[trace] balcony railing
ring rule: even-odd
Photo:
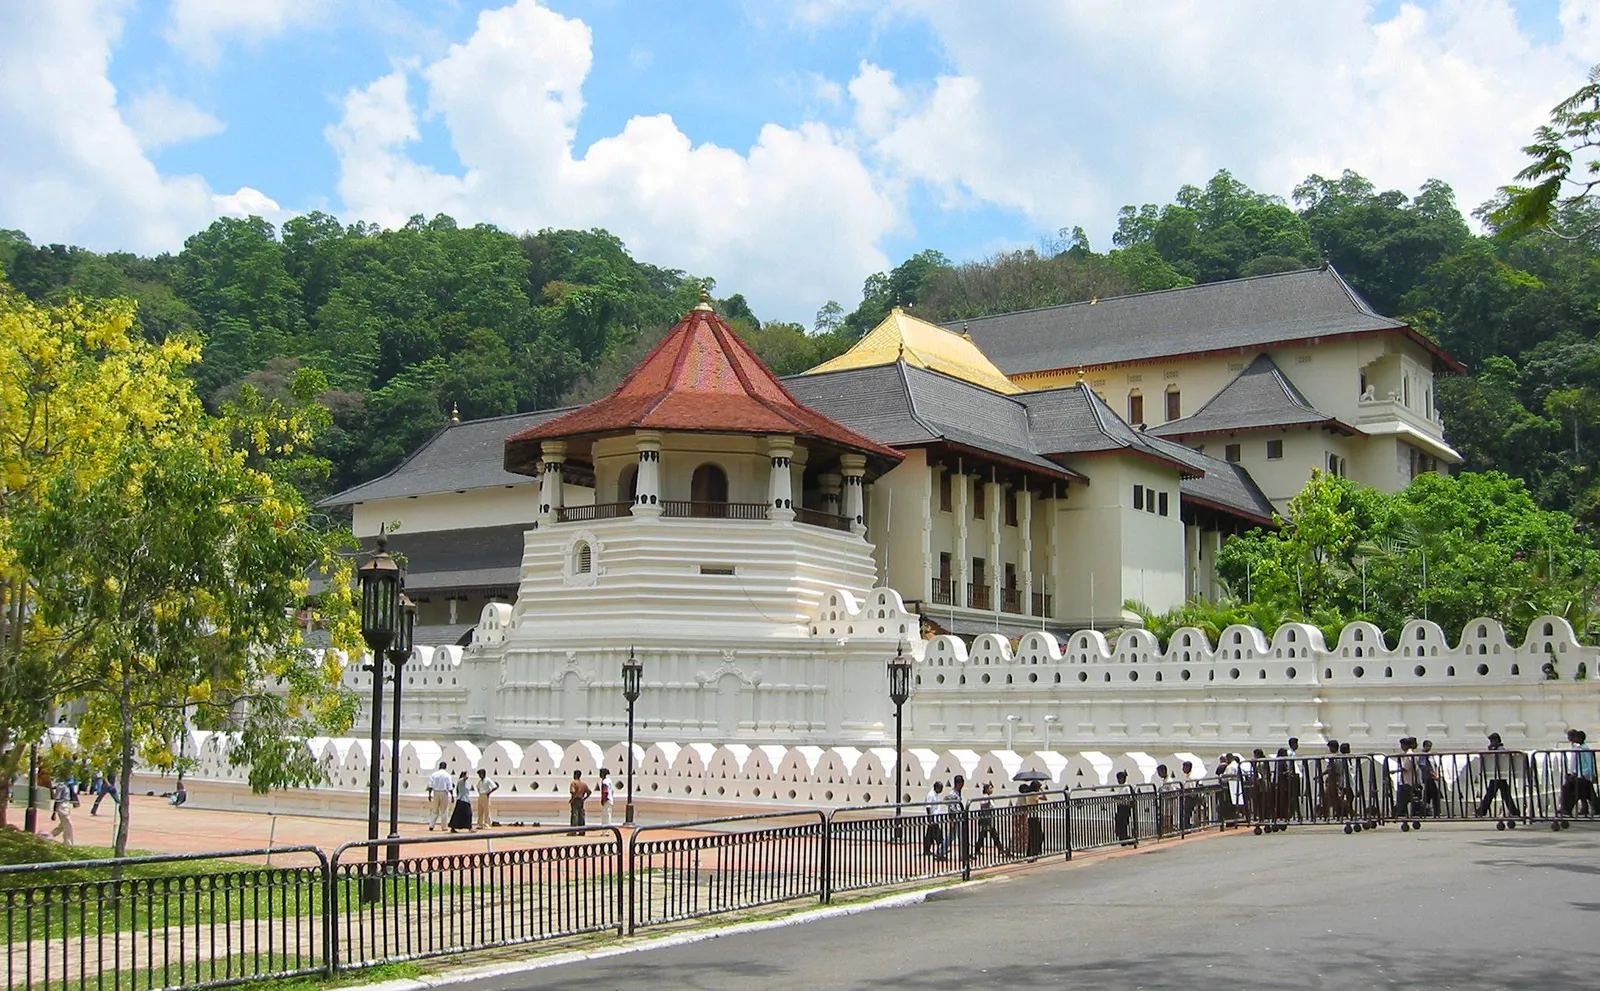
[[[1002,592],[1002,611],[1010,613],[1021,613],[1021,592],[1015,588],[1004,588]]]
[[[956,585],[954,581],[947,579],[933,578],[930,599],[933,604],[953,605]]]
[[[1035,592],[1032,596],[1032,610],[1031,615],[1038,616],[1051,616],[1053,612],[1053,595]]]
[[[555,513],[557,522],[574,522],[610,519],[630,516],[633,504],[629,502],[617,502],[565,507],[558,508]]]
[[[968,604],[970,608],[986,610],[991,609],[991,590],[987,584],[976,584],[968,583]]]
[[[697,502],[691,501],[664,500],[661,504],[663,508],[663,516],[671,518],[725,519],[730,520],[767,520],[767,505],[762,503]]]
[[[851,522],[848,518],[834,514],[816,510],[801,508],[795,508],[794,513],[797,521],[808,525],[832,529],[844,532],[849,532],[851,528]]]

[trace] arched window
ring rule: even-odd
[[[691,482],[691,502],[693,506],[693,515],[709,517],[723,517],[726,513],[725,505],[728,500],[728,487],[727,476],[721,467],[712,463],[705,463],[695,469]]]
[[[592,570],[592,547],[587,541],[578,541],[574,548],[573,570],[574,574],[589,574]]]
[[[616,501],[620,503],[636,503],[638,470],[636,465],[629,465],[623,470],[618,479],[617,494]]]

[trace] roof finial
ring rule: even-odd
[[[700,280],[699,301],[693,309],[697,310],[710,311],[712,308],[709,301],[709,295],[707,285],[705,280]]]
[[[1083,384],[1085,375],[1085,370],[1081,365],[1077,372],[1077,384]]]
[[[902,338],[898,343],[898,360],[903,363],[905,359],[905,343]]]
[[[457,403],[453,401],[450,422],[456,426],[461,423],[459,407]]]

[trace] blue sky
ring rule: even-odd
[[[1285,195],[1308,172],[1356,168],[1384,186],[1411,190],[1433,175],[1449,180],[1468,209],[1515,173],[1529,132],[1600,54],[1600,14],[1592,0],[1381,0],[1193,0],[1124,5],[1085,2],[982,4],[935,0],[722,0],[680,4],[623,0],[54,0],[0,0],[0,148],[0,227],[20,227],[35,239],[141,251],[177,250],[186,236],[221,214],[255,212],[277,221],[310,208],[387,224],[438,211],[509,227],[605,226],[625,237],[640,258],[716,277],[724,291],[744,290],[763,317],[808,320],[828,297],[853,306],[863,277],[928,246],[962,260],[1033,243],[1060,227],[1080,224],[1103,247],[1123,203],[1167,200],[1178,186],[1226,167],[1257,188]]]

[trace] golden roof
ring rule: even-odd
[[[917,318],[895,306],[886,318],[845,353],[809,370],[806,374],[813,374],[886,365],[902,359],[911,365],[938,372],[1005,394],[1014,394],[1025,391],[1003,374],[965,334],[958,334]]]

